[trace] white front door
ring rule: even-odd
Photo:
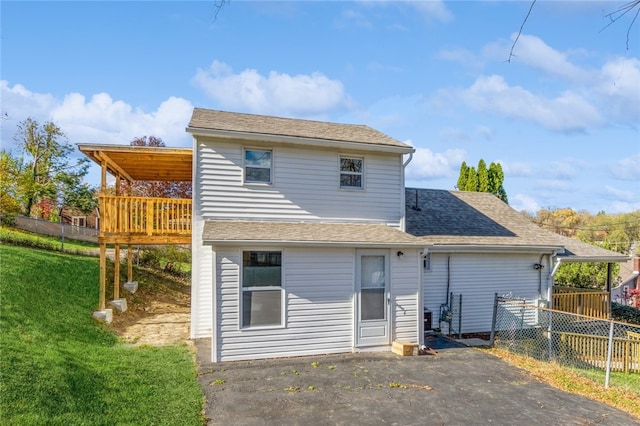
[[[386,345],[390,345],[390,323],[389,262],[389,250],[360,250],[357,253],[356,270],[356,346],[360,347]]]

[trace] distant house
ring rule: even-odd
[[[66,207],[62,209],[61,220],[62,223],[69,224],[76,227],[86,227],[94,229],[99,229],[99,212],[97,208],[93,211],[87,214],[77,209]]]
[[[420,238],[425,247],[423,269],[423,304],[425,309],[430,310],[435,328],[441,322],[440,314],[443,309],[447,311],[458,307],[448,306],[450,293],[462,296],[462,322],[461,327],[463,333],[486,332],[491,329],[492,310],[495,294],[522,298],[532,304],[550,305],[554,269],[562,262],[622,262],[626,260],[625,256],[543,230],[493,195],[486,193],[407,188],[405,193],[406,205],[406,231]]]

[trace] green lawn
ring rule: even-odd
[[[203,425],[202,412],[203,395],[197,382],[193,356],[185,346],[162,348],[147,347],[135,348],[121,344],[107,326],[93,319],[90,315],[98,303],[98,259],[6,245],[0,246],[0,423],[8,425],[63,425],[120,425],[124,424],[147,425]]]
[[[10,244],[56,251],[61,251],[62,247],[62,243],[60,237],[56,237],[32,233],[30,232],[4,226],[0,226],[0,241],[6,244]],[[94,251],[100,247],[96,244],[75,240],[65,239],[64,244],[64,251],[79,254],[86,253]]]

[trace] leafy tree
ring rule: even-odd
[[[488,191],[496,196],[503,201],[508,204],[508,198],[505,189],[503,185],[504,179],[504,175],[501,164],[492,162],[489,167],[488,173],[489,185]]]
[[[482,192],[487,192],[495,195],[503,201],[508,204],[508,198],[503,185],[504,175],[500,164],[492,162],[488,169],[484,160],[480,159],[477,170],[473,167],[469,167],[464,161],[461,165],[459,176],[457,182],[456,188],[461,191]]]
[[[20,213],[22,209],[20,201],[20,184],[22,165],[20,159],[13,157],[10,151],[2,150],[0,153],[0,212],[7,214],[13,214]]]
[[[46,200],[50,200],[60,208],[67,207],[77,208],[84,212],[88,212],[94,208],[96,204],[93,193],[83,181],[88,172],[89,162],[88,158],[81,158],[74,161],[70,158],[75,149],[67,142],[66,135],[54,122],[47,122],[41,125],[32,118],[28,118],[18,125],[18,131],[14,138],[23,153],[15,168],[16,178],[16,199],[21,202],[23,212],[28,215],[32,215],[34,206]]]
[[[581,263],[565,263],[561,264],[554,277],[555,285],[582,288],[597,289],[601,289],[605,288],[607,277],[607,263],[579,262]],[[612,278],[618,275],[620,266],[616,262],[612,266]],[[613,280],[612,286],[620,282],[620,278]]]
[[[136,196],[168,198],[191,198],[192,192],[192,182],[147,181],[134,181],[130,186],[128,182],[123,183],[123,190],[127,193]],[[135,138],[130,142],[130,146],[166,147],[161,138],[153,136],[144,136]]]

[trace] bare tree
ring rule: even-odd
[[[624,17],[628,14],[631,14],[631,21],[627,29],[626,38],[626,49],[629,50],[630,34],[631,30],[637,19],[640,14],[640,0],[631,0],[613,11],[605,14],[604,16],[610,20],[600,31],[601,32]],[[525,25],[529,18],[537,0],[532,0],[528,11],[522,22],[518,32],[510,50],[509,56],[506,62],[511,62],[512,57],[515,56],[513,52]]]

